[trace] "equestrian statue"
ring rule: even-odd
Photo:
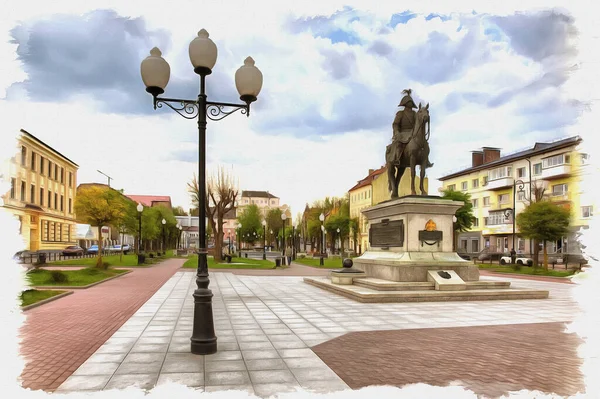
[[[411,170],[411,194],[416,196],[415,184],[416,166],[420,167],[420,187],[421,195],[428,195],[423,186],[426,169],[433,166],[428,159],[430,150],[428,142],[430,131],[429,102],[423,108],[419,102],[418,110],[414,111],[416,106],[411,96],[411,89],[403,90],[404,96],[399,105],[403,110],[398,111],[392,125],[393,131],[392,143],[386,147],[386,163],[388,174],[388,187],[391,192],[391,198],[398,198],[398,187],[404,172],[409,166]]]

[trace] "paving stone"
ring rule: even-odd
[[[111,362],[101,363],[94,363],[92,362],[88,363],[86,362],[77,369],[72,375],[84,375],[88,376],[99,375],[112,375],[116,371],[120,364],[120,363]]]
[[[246,371],[246,366],[243,360],[224,360],[222,361],[214,361],[206,363],[205,370],[206,368],[206,372],[225,371]]]
[[[291,392],[302,391],[302,387],[296,383],[289,382],[283,384],[275,383],[257,384],[253,384],[255,394],[260,397],[267,398],[277,394],[286,393]]]
[[[236,391],[240,391],[245,392],[249,394],[253,394],[254,392],[253,386],[249,384],[244,384],[242,385],[220,385],[216,386],[208,385],[205,386],[205,392],[217,392]]]
[[[218,361],[227,360],[242,360],[242,352],[240,351],[218,351],[217,353],[209,355],[206,355],[205,358],[206,362]]]
[[[111,377],[109,374],[104,376],[71,376],[60,386],[61,390],[68,391],[98,390],[102,390],[108,382]]]
[[[254,385],[259,384],[278,384],[293,383],[298,384],[293,374],[288,370],[258,370],[256,371],[249,371],[250,379]]]
[[[170,381],[175,383],[184,385],[195,388],[198,387],[204,388],[204,373],[161,373],[158,379],[157,385],[161,385],[166,383]]]
[[[200,355],[196,355],[191,353],[167,353],[166,357],[162,366],[161,373],[166,373],[189,372],[193,373],[202,372],[204,369],[204,357]]]
[[[130,387],[136,387],[142,389],[149,390],[153,388],[156,384],[158,378],[158,374],[131,374],[129,375],[114,375],[109,381],[104,389],[104,390],[115,389],[124,389]]]
[[[280,357],[277,351],[273,349],[274,350],[254,350],[242,351],[243,356],[245,360],[265,359],[269,359],[278,358]]]
[[[264,370],[281,370],[286,369],[286,365],[282,359],[276,358],[278,359],[263,359],[245,360],[246,366],[249,371]]]
[[[125,353],[115,354],[105,354],[97,353],[99,354],[94,354],[87,359],[85,363],[103,363],[116,362],[120,363],[121,362],[125,359],[126,355]]]
[[[249,375],[247,371],[225,371],[221,372],[209,372],[205,373],[205,384],[207,388],[211,386],[246,385],[251,384]]]

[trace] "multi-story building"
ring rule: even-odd
[[[361,211],[364,209],[380,203],[387,200],[391,199],[391,193],[389,189],[388,182],[387,167],[383,166],[378,169],[369,169],[369,174],[349,190],[350,210],[350,218],[359,218],[359,233],[357,236],[356,248],[358,253],[365,252],[368,248],[368,222]],[[402,176],[398,190],[399,196],[410,195],[410,169],[407,168]],[[354,249],[353,231],[350,234],[350,246]],[[415,179],[415,186],[418,190],[420,179],[417,175]],[[427,192],[428,189],[428,181],[426,177],[424,180],[424,187]]]
[[[21,221],[20,232],[24,239],[26,247],[30,251],[63,249],[67,246],[76,244],[75,238],[76,228],[74,205],[76,195],[77,173],[79,166],[74,162],[25,130],[21,129],[18,138],[18,154],[10,160],[8,170],[11,186],[10,191],[3,196],[4,208],[16,216]]]
[[[198,216],[188,216],[174,216],[182,228],[182,233],[181,242],[184,248],[198,247],[199,239],[199,228]],[[226,212],[223,218],[223,241],[226,245],[231,240],[233,246],[237,241],[237,229],[236,208],[234,208],[227,212]]]
[[[544,198],[571,209],[571,223],[569,235],[552,243],[548,243],[548,252],[579,253],[580,249],[577,243],[577,235],[580,229],[587,228],[589,220],[593,213],[593,199],[582,191],[581,184],[582,175],[586,172],[587,155],[578,151],[577,147],[582,140],[577,136],[551,142],[537,143],[531,148],[502,157],[499,148],[485,147],[481,150],[472,152],[472,163],[471,167],[446,175],[439,179],[442,183],[442,189],[459,190],[470,194],[475,218],[473,228],[468,232],[458,234],[457,247],[469,253],[476,253],[485,248],[493,252],[509,252],[513,247],[513,200],[517,215],[526,207],[530,200],[530,185],[544,190]],[[531,253],[533,244],[518,235],[519,227],[515,226],[515,250],[524,253]]]
[[[238,209],[237,216],[247,205],[256,204],[261,211],[264,217],[270,209],[277,208],[286,213],[286,215],[291,216],[291,208],[286,204],[280,205],[280,199],[267,191],[242,191],[241,196],[236,205]]]
[[[168,208],[168,209],[172,209],[172,205],[170,196],[141,195],[125,195],[130,199],[147,207],[164,206]]]

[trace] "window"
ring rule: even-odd
[[[524,251],[525,249],[525,240],[521,238],[518,238],[518,246],[517,250],[520,251]]]
[[[536,175],[540,175],[542,172],[542,163],[538,163],[533,165],[533,174]]]
[[[15,178],[11,178],[11,182],[10,197],[11,199],[15,199],[16,194],[15,191],[16,180]]]
[[[498,203],[501,204],[505,204],[509,202],[509,194],[502,194],[498,196]]]
[[[473,218],[473,227],[479,227],[479,218],[475,218],[477,217]]]
[[[68,211],[71,215],[72,211],[72,200],[73,199],[69,198],[69,211]]]
[[[52,178],[53,165],[52,163],[49,159],[48,162],[48,176],[51,180]]]
[[[523,191],[518,191],[517,194],[517,199],[520,201],[524,201],[526,200],[525,196],[525,192]]]
[[[517,169],[517,176],[518,178],[522,178],[526,177],[526,168],[524,167],[522,167]]]
[[[581,153],[580,156],[580,160],[582,165],[588,164],[589,160],[589,155],[584,153]]]
[[[25,146],[22,146],[21,153],[21,165],[24,166],[26,165],[26,158],[27,150]]]
[[[41,207],[42,206],[44,206],[44,189],[42,188],[40,188],[40,196],[39,198]]]
[[[478,188],[479,186],[479,179],[473,179],[472,182],[472,187],[474,188]]]
[[[48,191],[47,196],[47,207],[50,208],[51,208],[51,203],[52,195],[50,191]]]
[[[508,167],[503,167],[494,169],[489,171],[488,174],[488,180],[494,180],[502,178],[504,178],[512,176],[512,167],[510,166],[506,166]]]
[[[35,203],[35,185],[32,184],[30,187],[30,201],[31,203]]]
[[[483,179],[483,183],[482,183],[484,186],[487,185],[488,181],[488,176],[484,176]]]
[[[60,207],[60,211],[64,211],[64,197],[65,196],[61,195]]]
[[[488,196],[489,197],[484,197],[483,200],[483,205],[484,207],[488,207],[492,204],[490,202],[490,197]]]
[[[54,241],[61,241],[61,224],[59,223],[55,223],[54,226]]]
[[[466,181],[462,182],[461,183],[461,189],[462,191],[466,191],[468,188],[468,182]]]
[[[72,172],[69,172],[69,186],[71,187],[73,183],[73,178],[72,180],[73,175]]]
[[[63,183],[64,183],[64,168],[60,168],[60,182]]]
[[[48,241],[49,239],[49,221],[45,220],[43,220],[42,223],[42,241]]]
[[[546,158],[542,159],[542,168],[544,169],[552,167],[570,163],[570,156],[567,154],[559,154]]]
[[[472,202],[473,209],[474,208],[478,208],[478,199],[472,199],[471,203]]]
[[[451,184],[453,185],[449,185],[447,188],[448,190],[455,191],[455,184]]]
[[[54,195],[54,209],[57,209],[58,201],[58,195],[56,192]]]
[[[479,240],[477,239],[475,239],[471,241],[472,248],[472,252],[475,253],[479,252]]]
[[[468,242],[466,239],[461,239],[460,247],[466,251],[467,250]]]
[[[58,180],[58,168],[59,168],[57,164],[55,164],[54,167],[54,180]]]
[[[581,207],[582,213],[582,217],[584,218],[588,218],[593,216],[593,207],[591,206],[583,206]]]
[[[70,242],[71,240],[71,226],[69,225],[66,226],[67,237],[67,241]]]
[[[486,225],[494,225],[505,224],[511,220],[505,216],[504,212],[490,212],[489,216],[486,219]]]
[[[23,180],[21,183],[21,187],[20,194],[21,201],[26,201],[26,196],[25,192],[26,188],[26,184]]]
[[[31,154],[31,168],[34,172],[36,169],[36,154],[37,153],[33,152]]]
[[[41,157],[40,155],[40,174],[44,174],[44,161],[45,161],[44,157]]]
[[[558,196],[566,194],[568,190],[568,188],[567,184],[560,184],[556,185],[553,185],[552,188],[552,195],[554,196]]]

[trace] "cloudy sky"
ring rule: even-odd
[[[386,2],[373,7],[359,1],[306,1],[291,7],[283,2],[237,1],[180,1],[173,5],[162,2],[81,1],[18,3],[1,21],[0,113],[4,116],[3,138],[23,128],[80,164],[79,182],[106,182],[97,169],[113,177],[112,186],[131,194],[171,195],[174,205],[191,206],[186,184],[197,169],[197,125],[168,109],[155,110],[140,78],[140,63],[156,45],[171,66],[171,80],[165,91],[168,97],[195,99],[199,83],[188,59],[188,44],[203,27],[218,46],[218,61],[206,84],[210,101],[238,102],[233,76],[248,55],[253,57],[264,76],[263,88],[249,118],[238,113],[218,122],[209,121],[207,143],[208,172],[223,165],[239,179],[241,190],[269,190],[292,208],[294,215],[308,202],[330,195],[341,196],[369,171],[384,164],[384,149],[392,137],[391,125],[404,88],[411,88],[416,102],[430,103],[432,161],[436,165],[428,171],[432,195],[439,186],[437,178],[470,164],[470,152],[484,145],[501,147],[504,154],[530,146],[536,141],[557,139],[578,133],[574,125],[587,103],[584,97],[566,89],[579,65],[577,44],[581,37],[572,8],[533,8],[539,4],[507,1],[491,6],[421,2],[413,7],[405,2]]]

